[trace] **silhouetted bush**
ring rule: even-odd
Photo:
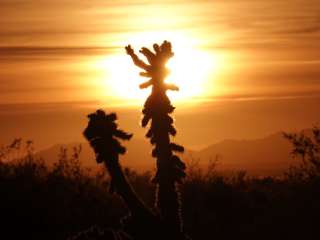
[[[119,217],[124,214],[123,205],[121,201],[115,196],[110,195],[106,189],[109,184],[108,178],[103,172],[98,172],[94,174],[83,168],[74,153],[69,157],[66,149],[62,149],[57,163],[51,168],[46,167],[44,159],[36,159],[32,153],[30,153],[18,159],[13,159],[9,162],[0,162],[0,189],[1,193],[0,204],[0,209],[2,221],[2,234],[10,234],[10,239],[18,239],[18,237],[24,237],[24,239],[64,239],[74,233],[90,227],[94,223],[102,226],[106,226],[115,228],[119,227]],[[20,229],[15,232],[14,229]]]
[[[226,177],[217,172],[213,161],[212,167],[202,171],[196,163],[188,169],[188,175],[181,188],[181,192],[183,199],[185,229],[193,239],[280,239],[311,239],[318,234],[318,221],[320,214],[320,176],[301,180],[297,179],[293,180],[285,175],[279,178],[271,177],[250,177],[241,172]],[[97,226],[101,229],[121,229],[119,219],[127,213],[124,203],[117,196],[109,194],[108,187],[110,183],[104,171],[93,172],[82,167],[80,162],[75,158],[74,150],[61,150],[58,163],[51,168],[47,167],[44,160],[35,158],[33,153],[20,149],[20,154],[9,153],[20,157],[9,162],[1,161],[0,166],[0,209],[2,221],[1,234],[4,236],[9,234],[10,239],[64,239],[86,229],[93,229]],[[139,174],[127,168],[125,174],[144,202],[152,206],[154,193],[151,181],[151,173]]]
[[[292,143],[293,147],[292,154],[293,156],[301,159],[299,166],[292,166],[286,173],[288,177],[292,180],[303,181],[307,181],[319,178],[320,174],[320,128],[316,126],[312,130],[311,137],[303,132],[299,133],[284,133],[284,137]]]

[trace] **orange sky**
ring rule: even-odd
[[[319,75],[320,56],[318,52],[320,32],[320,6],[316,0],[300,1],[296,0],[280,1],[275,0],[267,1],[164,1],[155,4],[154,1],[104,1],[96,0],[84,1],[66,0],[26,1],[2,0],[0,4],[0,52],[1,102],[45,102],[91,100],[107,101],[119,97],[110,91],[110,74],[117,76],[117,71],[111,74],[109,69],[116,67],[106,60],[115,55],[126,57],[123,50],[124,45],[129,43],[150,45],[155,41],[172,40],[174,49],[183,46],[182,50],[187,51],[191,48],[205,52],[215,59],[211,64],[211,72],[199,80],[206,90],[204,94],[192,97],[203,99],[218,97],[277,97],[316,94],[320,93]],[[202,73],[196,68],[201,60],[195,59],[194,75]],[[138,76],[134,76],[138,86],[140,80]],[[191,52],[190,59],[194,57]]]
[[[267,130],[263,124],[247,130],[252,137],[286,127],[285,122],[300,110],[301,115],[309,115],[305,119],[297,113],[297,122],[289,126],[295,128],[307,127],[320,119],[314,113],[320,94],[320,3],[316,0],[271,0],[267,1],[241,0],[192,1],[188,0],[164,1],[158,4],[154,1],[48,0],[44,1],[28,0],[0,0],[0,90],[1,116],[6,116],[13,105],[3,105],[21,103],[92,102],[101,102],[105,106],[125,106],[134,104],[137,111],[144,100],[143,95],[139,95],[138,85],[143,81],[132,71],[133,67],[123,48],[127,44],[131,43],[135,46],[148,45],[166,39],[172,41],[176,59],[177,79],[172,79],[180,84],[181,91],[173,101],[187,115],[187,109],[206,109],[203,118],[209,128],[213,120],[218,121],[220,115],[226,118],[238,120],[241,109],[227,108],[230,101],[248,102],[246,111],[253,116],[260,114],[258,109],[263,109],[266,116],[281,115],[273,127]],[[313,107],[297,108],[297,103],[308,103]],[[231,137],[231,133],[211,139],[216,140]],[[217,131],[221,132],[229,126],[226,121]],[[278,106],[275,111],[272,107],[264,107],[271,103]],[[119,92],[119,86],[123,86],[124,92]],[[220,101],[219,108],[212,107]],[[243,137],[244,133],[235,137]]]

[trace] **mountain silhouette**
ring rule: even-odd
[[[236,171],[241,170],[245,170],[249,173],[254,174],[272,175],[281,173],[296,162],[292,157],[290,153],[292,148],[291,144],[284,138],[282,133],[279,132],[259,139],[247,140],[225,140],[215,144],[213,144],[198,152],[193,153],[196,158],[200,159],[200,164],[202,159],[213,159],[218,155],[218,168],[224,170],[232,170]]]
[[[151,149],[147,140],[141,139],[134,139],[124,144],[127,149],[127,153],[121,157],[121,162],[124,166],[128,167],[133,168],[138,171],[141,170],[141,171],[148,170],[154,168],[154,160],[151,156]],[[94,153],[92,149],[87,142],[74,142],[73,143],[63,144],[56,144],[49,148],[40,151],[36,153],[36,156],[43,158],[48,165],[53,165],[53,163],[57,161],[59,157],[59,153],[61,148],[68,148],[68,155],[71,156],[72,154],[72,148],[81,145],[82,149],[80,155],[80,161],[85,167],[96,168],[97,166]]]
[[[200,167],[206,167],[210,160],[215,159],[217,155],[219,160],[217,167],[218,170],[234,171],[245,170],[250,174],[272,175],[281,173],[289,167],[297,162],[290,154],[292,147],[289,141],[284,138],[282,133],[280,132],[259,139],[241,140],[230,139],[219,142],[197,151],[192,150],[187,148],[187,150],[183,157],[189,162],[191,158],[198,161]],[[139,172],[147,170],[153,170],[155,167],[155,162],[151,155],[151,148],[147,140],[141,139],[134,139],[129,142],[125,143],[128,153],[122,157],[120,161],[124,166],[132,168]],[[36,153],[37,156],[42,158],[50,165],[57,161],[60,147],[65,147],[69,149],[70,157],[72,153],[72,147],[82,144],[82,151],[80,155],[80,161],[87,167],[96,167],[94,154],[88,143],[79,143],[58,144]]]

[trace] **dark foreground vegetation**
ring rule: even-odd
[[[273,177],[252,177],[246,176],[245,172],[239,172],[227,177],[216,172],[214,163],[205,171],[201,171],[196,164],[189,164],[187,171],[187,177],[181,187],[184,227],[192,239],[316,239],[318,235],[318,225],[320,214],[320,167],[319,152],[320,138],[319,129],[315,128],[311,138],[298,134],[288,134],[284,136],[292,142],[294,155],[301,158],[301,165],[290,168],[287,172],[277,178]],[[44,160],[36,159],[33,154],[31,142],[24,143],[18,140],[12,144],[1,149],[0,158],[0,198],[1,236],[5,237],[0,239],[65,239],[93,226],[98,226],[102,229],[121,229],[121,220],[127,213],[126,207],[117,195],[109,193],[110,180],[102,168],[94,172],[82,167],[79,161],[80,148],[71,150],[61,149],[57,163],[51,168],[47,167]],[[154,186],[151,182],[152,174],[147,172],[143,174],[138,174],[132,170],[124,169],[127,177],[138,194],[151,208],[154,202]],[[26,143],[26,148],[21,146]],[[21,152],[21,148],[27,149]]]

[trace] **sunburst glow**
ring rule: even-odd
[[[143,46],[151,47],[154,42],[160,43],[164,40],[167,39],[172,42],[173,50],[175,54],[173,58],[169,60],[167,65],[170,70],[170,74],[166,81],[176,84],[180,89],[180,91],[168,94],[175,100],[180,101],[203,95],[206,91],[206,86],[209,80],[209,74],[214,71],[218,63],[215,57],[201,50],[196,48],[194,42],[187,41],[188,38],[177,35],[158,33],[148,34],[146,33],[132,38],[129,38],[128,43],[124,43],[123,46],[130,43],[138,54],[139,49]],[[117,55],[113,55],[97,62],[106,72],[105,79],[106,87],[114,96],[133,101],[144,99],[150,93],[150,89],[142,90],[137,86],[142,82],[146,80],[139,76],[139,69],[133,64],[129,56],[126,55],[124,50]],[[140,55],[143,60],[144,58]]]

